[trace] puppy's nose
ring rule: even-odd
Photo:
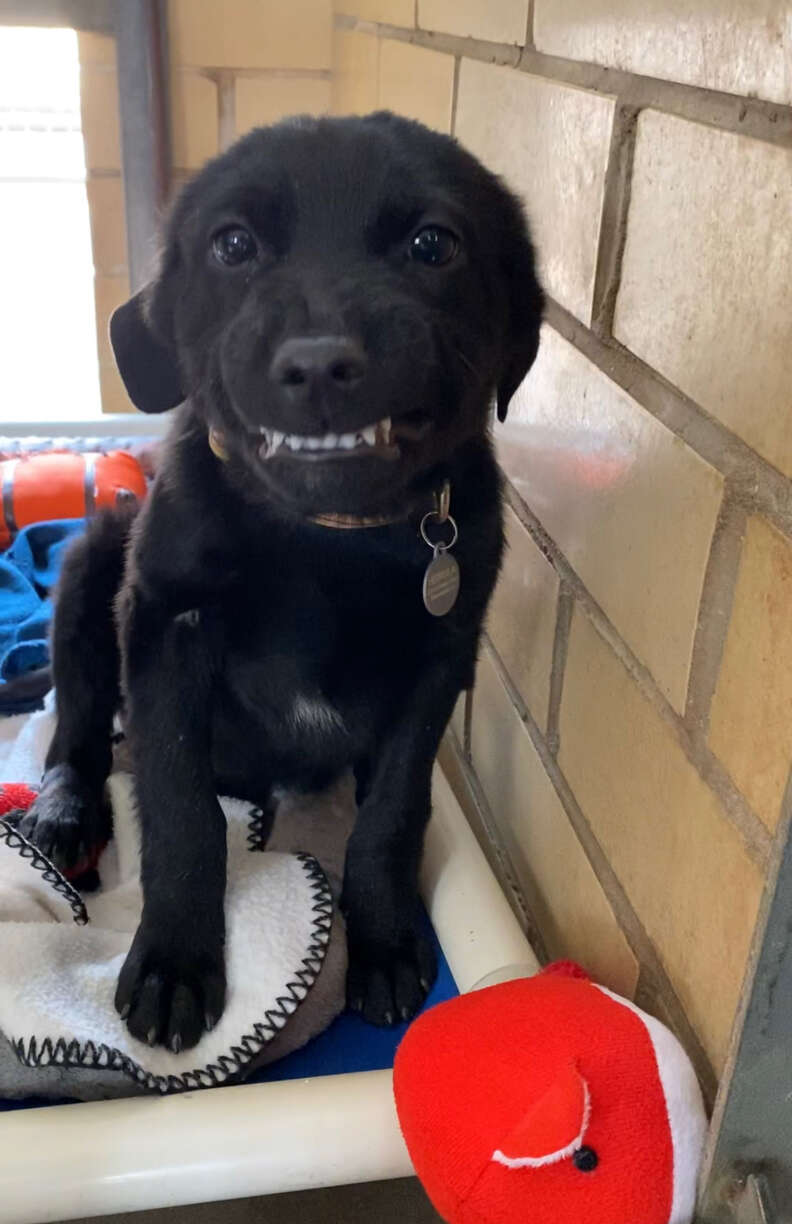
[[[270,369],[270,375],[273,381],[288,390],[294,396],[300,398],[322,387],[343,392],[351,389],[363,378],[366,367],[366,357],[359,345],[349,338],[341,336],[292,337],[283,342],[275,352]]]

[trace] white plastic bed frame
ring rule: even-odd
[[[409,1176],[414,1173],[399,1130],[393,1099],[390,1069],[213,1089],[165,1097],[145,1097],[0,1112],[0,1224],[35,1224]],[[433,815],[427,833],[421,880],[423,899],[460,993],[500,980],[538,972],[539,964],[503,894],[439,766],[434,774]],[[90,421],[0,424],[0,433],[10,436],[124,436],[162,432],[164,421],[131,415]]]
[[[0,1224],[31,1224],[408,1176],[413,1170],[397,1124],[389,1070],[212,1089],[167,1097],[148,1097],[37,1108],[0,1113]],[[422,874],[422,893],[444,953],[460,993],[505,978],[535,973],[540,967],[439,767],[434,776],[434,812],[427,834]]]

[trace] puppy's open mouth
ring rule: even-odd
[[[288,434],[263,426],[259,429],[263,439],[259,447],[259,457],[265,461],[277,456],[312,462],[351,458],[369,455],[389,460],[399,459],[400,453],[399,441],[418,441],[431,427],[427,417],[417,423],[411,419],[415,414],[409,416],[392,421],[391,417],[385,417],[377,422],[346,433],[328,433],[321,436]]]

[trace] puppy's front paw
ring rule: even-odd
[[[178,948],[170,941],[158,940],[140,926],[120,974],[115,997],[115,1008],[126,1022],[132,1036],[150,1045],[163,1044],[176,1053],[196,1045],[205,1032],[213,1028],[224,1011],[226,985],[222,944],[208,948],[195,944],[188,950],[185,946]]]
[[[110,833],[110,819],[104,799],[84,785],[76,771],[68,766],[56,766],[45,774],[40,793],[32,805],[16,822],[19,832],[39,848],[46,858],[61,871],[73,871],[79,863],[88,859],[97,848],[107,841]]]
[[[347,981],[347,1002],[350,1009],[360,1013],[367,1022],[380,1026],[390,1026],[412,1019],[421,1008],[437,975],[437,964],[434,948],[426,937],[416,931],[405,935],[394,945],[384,945],[349,936],[349,967]]]

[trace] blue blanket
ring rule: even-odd
[[[84,531],[85,519],[51,521],[34,524],[21,530],[8,550],[0,556],[0,695],[4,687],[23,675],[46,666],[49,660],[48,632],[52,613],[52,604],[49,594],[57,579],[64,551],[71,540]]]

